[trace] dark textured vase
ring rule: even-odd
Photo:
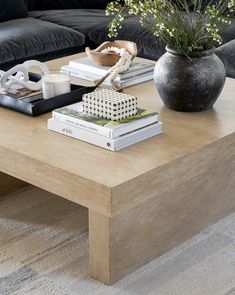
[[[195,112],[207,110],[211,108],[219,96],[224,86],[226,75],[224,65],[220,59],[214,53],[214,49],[206,51],[192,53],[189,58],[178,52],[167,47],[167,52],[157,61],[154,72],[154,77],[155,83],[161,98],[166,106],[171,109],[184,112]]]

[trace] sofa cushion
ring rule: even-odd
[[[72,10],[42,11],[33,11],[28,14],[31,16],[43,20],[48,21],[71,28],[79,32],[81,32],[94,43],[98,45],[107,40],[107,29],[108,25],[112,18],[111,16],[105,16],[104,10],[86,9],[76,9]],[[139,56],[147,58],[156,59],[160,57],[165,51],[165,45],[158,41],[158,39],[138,24],[138,17],[132,17],[124,22],[123,27],[118,37],[120,39],[124,39],[136,42],[138,46]]]
[[[87,36],[90,31],[95,28],[100,26],[106,28],[112,17],[106,17],[103,10],[89,9],[72,9],[70,10],[55,10],[37,11],[33,11],[29,13],[30,16],[41,20],[46,21],[65,26],[72,29],[82,33]]]
[[[235,39],[235,18],[234,18],[230,26],[228,26],[225,30],[222,35],[223,39],[223,43],[226,43],[234,39]]]
[[[227,76],[233,78],[235,78],[235,40],[233,40],[217,48],[216,49],[215,53],[218,55],[223,62],[225,66]]]
[[[84,45],[85,39],[84,35],[70,29],[51,23],[31,18],[13,20],[0,24],[0,64],[2,64],[19,61],[44,55],[64,50],[71,50],[71,48],[78,48],[83,45]]]
[[[24,0],[0,0],[0,22],[2,22],[13,19],[22,18],[27,17],[28,12]]]

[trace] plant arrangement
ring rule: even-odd
[[[148,0],[118,0],[108,4],[106,11],[106,15],[115,15],[109,26],[109,37],[117,37],[118,31],[122,26],[122,22],[129,16],[140,15],[140,24],[145,27],[162,41],[169,47],[187,56],[196,51],[203,51],[213,48],[214,44],[222,44],[222,38],[221,33],[231,22],[231,18],[234,14],[235,8],[235,0]]]

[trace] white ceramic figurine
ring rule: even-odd
[[[38,91],[42,89],[42,80],[41,78],[38,82],[30,81],[29,78],[29,68],[33,67],[37,67],[41,69],[43,75],[47,74],[49,71],[48,67],[44,64],[38,61],[34,60],[30,60],[15,66],[9,70],[5,72],[4,71],[0,71],[0,87],[7,89],[11,88],[13,84],[16,84],[32,91]]]

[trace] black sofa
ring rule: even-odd
[[[95,47],[108,39],[107,34],[107,26],[110,21],[110,17],[105,16],[104,10],[109,0],[43,0],[39,1],[35,0],[7,0],[13,3],[19,2],[19,6],[17,9],[18,14],[5,18],[0,16],[0,69],[7,69],[16,64],[24,61],[28,59],[37,59],[43,61],[75,53],[82,52],[86,46]],[[139,56],[156,60],[165,52],[165,44],[162,43],[144,28],[139,25],[137,15],[125,21],[121,30],[118,38],[133,41],[137,43]],[[216,49],[216,53],[220,56],[226,66],[227,76],[235,78],[235,19],[230,26],[223,34],[223,38],[224,44]]]

